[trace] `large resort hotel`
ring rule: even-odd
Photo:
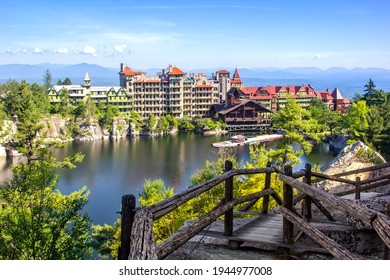
[[[177,67],[171,65],[154,76],[147,76],[145,72],[133,70],[121,63],[119,74],[119,86],[94,86],[87,72],[82,85],[58,85],[49,89],[49,97],[52,104],[61,102],[61,92],[66,91],[72,104],[76,106],[79,102],[85,102],[89,98],[94,102],[104,106],[110,105],[115,106],[122,112],[136,112],[146,119],[152,113],[157,119],[169,113],[178,118],[193,118],[210,117],[216,114],[223,115],[227,112],[237,114],[244,118],[248,116],[253,117],[262,108],[261,112],[274,112],[284,107],[287,102],[287,98],[292,98],[304,107],[308,107],[312,99],[321,99],[330,109],[344,113],[350,105],[350,101],[344,98],[337,88],[332,91],[315,91],[311,85],[273,86],[244,87],[237,68],[230,79],[230,71],[224,70],[215,71],[209,79],[205,73],[186,73]]]

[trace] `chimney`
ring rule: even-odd
[[[124,70],[124,65],[122,62],[120,65],[120,71],[123,72]]]

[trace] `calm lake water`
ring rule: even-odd
[[[184,133],[179,135],[151,138],[144,137],[127,139],[86,142],[71,142],[64,148],[55,150],[54,154],[59,160],[80,151],[85,155],[84,161],[78,165],[76,169],[70,170],[61,170],[58,185],[61,193],[68,194],[86,185],[90,191],[89,201],[86,208],[94,224],[111,224],[120,216],[116,212],[120,210],[122,194],[132,194],[137,195],[142,190],[145,179],[162,179],[166,185],[174,188],[176,193],[187,189],[190,176],[203,167],[206,160],[215,160],[219,150],[210,145],[214,142],[225,140],[231,136],[212,136],[206,137],[195,134]],[[295,169],[301,169],[305,162],[321,165],[329,161],[334,157],[325,143],[314,145],[311,155],[302,157],[302,163]],[[233,148],[239,161],[243,162],[249,160],[249,150],[248,146]],[[3,166],[2,170],[3,176],[7,173],[7,166]]]

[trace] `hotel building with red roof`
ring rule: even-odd
[[[244,87],[244,86],[236,67],[232,78],[230,78],[230,72],[226,70],[216,71],[209,80],[205,73],[186,73],[176,66],[170,65],[154,76],[147,76],[145,72],[136,71],[121,63],[119,74],[120,86],[93,87],[90,78],[87,72],[82,85],[67,85],[55,86],[48,90],[50,102],[53,104],[61,102],[60,94],[63,89],[67,90],[72,104],[76,106],[79,102],[84,102],[90,97],[95,103],[99,103],[105,106],[109,104],[118,107],[121,112],[136,111],[146,120],[152,113],[156,119],[171,112],[176,118],[190,117],[190,118],[211,116],[217,112],[216,108],[220,108],[238,105],[246,100],[250,100],[262,106],[271,112],[275,112],[286,106],[288,98],[294,98],[302,107],[308,107],[313,99],[318,98],[327,104],[329,109],[345,113],[350,104],[349,100],[344,98],[337,87],[333,92],[327,91],[315,91],[311,85],[295,85],[277,86],[273,85]],[[226,105],[229,100],[229,106]]]
[[[133,110],[140,114],[145,120],[151,113],[157,118],[165,115],[170,111],[176,118],[182,118],[186,116],[192,118],[198,116],[203,117],[207,116],[212,105],[221,102],[221,96],[219,84],[216,80],[206,78],[206,73],[192,73],[188,74],[177,67],[170,65],[168,68],[164,69],[155,76],[146,76],[146,73],[134,71],[130,68],[121,64],[121,71],[119,72],[120,80],[120,86],[125,89],[128,95],[132,100]]]

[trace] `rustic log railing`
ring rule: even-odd
[[[335,220],[321,202],[360,220],[374,229],[383,241],[386,248],[390,248],[390,220],[388,216],[369,209],[350,200],[340,198],[339,196],[349,193],[355,193],[355,197],[360,197],[360,192],[381,186],[389,181],[390,176],[386,175],[364,180],[352,180],[341,178],[343,176],[378,170],[390,167],[389,163],[334,175],[326,175],[321,173],[313,172],[310,165],[306,165],[305,170],[293,174],[290,166],[286,166],[283,172],[268,164],[266,168],[244,169],[232,169],[232,163],[228,161],[225,164],[225,172],[221,175],[205,182],[165,200],[151,206],[135,208],[135,196],[123,196],[122,201],[121,245],[118,254],[118,259],[163,259],[200,232],[224,214],[224,236],[231,236],[233,232],[233,207],[246,203],[239,211],[248,211],[260,198],[264,199],[261,214],[267,214],[271,196],[281,208],[283,216],[283,229],[284,243],[289,244],[294,243],[293,227],[297,226],[317,243],[326,249],[338,259],[358,259],[359,257],[331,240],[318,230],[312,227],[308,222],[312,216],[311,204],[314,203],[323,214],[330,220]],[[190,226],[173,235],[165,241],[156,245],[153,233],[153,221],[164,216],[190,200],[225,182],[225,194],[221,202],[212,210],[202,218]],[[263,190],[242,197],[234,198],[233,193],[234,186],[233,179],[234,175],[265,174],[265,181]],[[342,193],[332,194],[311,186],[311,182],[318,182],[322,180],[330,180],[352,185],[355,188]],[[271,174],[279,174],[278,178],[283,182],[283,200],[271,187]],[[294,210],[294,205],[303,199],[302,217]],[[293,197],[293,189],[298,190],[299,194]],[[298,178],[303,177],[303,182]],[[317,177],[316,181],[311,179]]]

